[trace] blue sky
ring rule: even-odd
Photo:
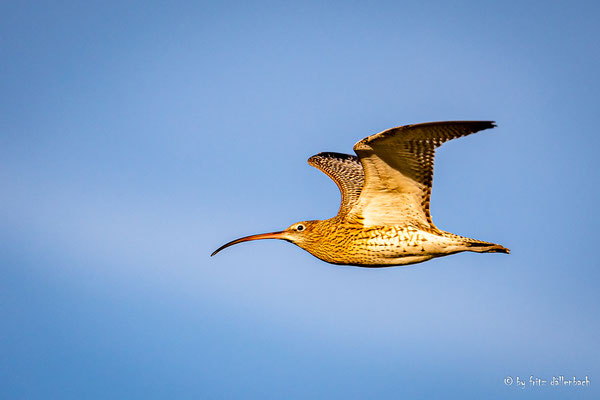
[[[598,398],[600,371],[599,269],[596,257],[598,214],[597,126],[600,58],[597,4],[590,2],[412,2],[211,2],[18,2],[0,5],[0,223],[1,397],[6,398],[299,398]],[[498,128],[448,143],[438,151],[432,199],[433,221],[446,231],[506,245],[513,254],[460,254],[409,267],[374,270],[328,265],[286,242],[266,241],[237,245],[210,259],[209,254],[226,241],[242,236],[282,229],[299,220],[328,218],[336,213],[340,198],[335,184],[305,161],[320,151],[351,152],[354,143],[368,135],[402,124],[455,119],[496,120]],[[531,375],[546,379],[556,375],[590,377],[589,388],[518,387],[503,384],[507,376],[529,379]]]

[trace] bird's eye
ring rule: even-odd
[[[301,231],[304,230],[305,226],[304,228],[304,225],[301,224],[297,226],[296,229],[297,231]]]

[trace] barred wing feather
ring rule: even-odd
[[[409,224],[436,229],[430,216],[430,201],[433,172],[435,149],[447,141],[496,126],[493,121],[448,121],[408,125],[390,129],[368,137],[355,144],[354,149],[364,169],[364,185],[356,202],[348,214],[348,218],[360,218],[365,226],[400,224]]]

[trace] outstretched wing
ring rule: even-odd
[[[368,137],[355,144],[354,149],[364,169],[365,183],[359,198],[349,215],[361,219],[366,226],[412,223],[436,229],[430,215],[430,201],[435,149],[447,141],[496,126],[493,121],[448,121],[408,125],[390,129]]]
[[[339,153],[325,152],[313,156],[308,159],[308,163],[312,166],[316,167],[330,177],[337,185],[341,193],[341,204],[338,212],[338,216],[345,216],[356,203],[363,187],[364,181],[364,176],[363,167],[356,156]]]

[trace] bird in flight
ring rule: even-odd
[[[484,253],[510,253],[509,249],[497,244],[469,238],[443,231],[434,225],[430,212],[430,205],[435,149],[450,140],[495,127],[495,123],[491,121],[449,121],[415,124],[393,128],[365,138],[355,144],[353,148],[357,156],[330,152],[320,153],[309,158],[308,163],[328,175],[337,185],[341,193],[341,203],[337,216],[326,220],[312,220],[295,223],[283,231],[247,236],[227,243],[216,250],[211,256],[232,245],[257,239],[281,239],[294,243],[316,257],[328,263],[366,267],[386,267],[418,263],[435,258],[465,251]]]

